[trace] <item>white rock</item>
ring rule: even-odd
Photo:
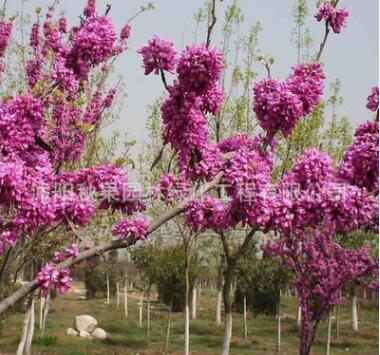
[[[67,334],[70,335],[74,336],[78,336],[79,334],[77,331],[72,328],[68,328],[67,330]]]
[[[79,336],[83,338],[85,338],[92,339],[92,338],[91,334],[87,332],[82,330],[82,331],[79,332]]]
[[[91,333],[91,337],[95,339],[105,339],[107,337],[107,333],[101,328],[97,328],[92,332]]]
[[[89,315],[79,315],[81,316],[76,316],[74,322],[74,328],[79,332],[84,331],[90,333],[97,327],[97,320],[93,317]]]

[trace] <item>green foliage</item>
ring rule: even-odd
[[[89,299],[97,298],[101,297],[105,297],[107,292],[107,275],[109,280],[110,286],[110,294],[113,295],[116,293],[116,283],[120,277],[120,270],[119,266],[117,262],[117,250],[112,250],[114,251],[109,252],[107,256],[104,260],[99,258],[96,259],[96,265],[93,267],[87,267],[85,270],[85,275],[84,280],[86,291],[86,298]]]
[[[185,305],[185,250],[183,245],[172,245],[164,246],[158,243],[144,245],[135,249],[132,254],[132,259],[138,270],[140,275],[140,285],[149,290],[154,284],[157,288],[159,299],[167,305],[171,305],[174,312],[182,311]],[[190,259],[189,272],[190,289],[193,288],[196,278],[200,271],[200,265],[197,255],[193,254]]]
[[[276,314],[276,310],[279,300],[280,292],[288,285],[291,275],[287,269],[277,260],[264,257],[258,256],[255,251],[251,251],[246,257],[240,260],[237,266],[237,284],[235,296],[235,309],[242,311],[244,295],[247,300],[247,305],[253,312],[255,316],[262,314],[271,315]]]

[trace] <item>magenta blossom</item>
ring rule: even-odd
[[[371,91],[367,98],[367,105],[366,107],[370,110],[375,112],[378,110],[379,106],[379,88],[378,86],[374,86],[371,90]]]
[[[133,219],[122,218],[113,228],[113,235],[121,239],[129,238],[133,238],[141,240],[146,240],[148,231],[149,224],[146,218],[142,217],[136,217]]]
[[[176,58],[176,53],[173,47],[173,43],[160,38],[156,36],[149,40],[147,45],[138,50],[138,53],[142,54],[145,73],[146,76],[152,72],[155,74],[159,74],[160,70],[171,72],[174,71],[177,59]]]

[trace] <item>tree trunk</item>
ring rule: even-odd
[[[302,319],[301,326],[301,330],[300,339],[301,337],[299,353],[301,355],[309,355],[314,341],[315,335],[315,330],[316,328],[311,324],[303,320]]]
[[[366,300],[367,298],[367,291],[365,285],[363,288],[363,299]]]
[[[116,298],[117,308],[118,310],[120,305],[119,292],[119,283],[117,280],[116,287]]]
[[[338,340],[339,340],[340,334],[340,306],[338,303],[336,306],[336,330],[335,339]]]
[[[139,327],[142,327],[142,323],[143,311],[143,300],[142,296],[140,296],[139,307]]]
[[[228,259],[227,262],[227,267],[225,271],[224,283],[223,290],[223,297],[225,313],[225,327],[223,344],[222,351],[222,355],[229,355],[230,344],[232,335],[232,323],[233,319],[232,314],[232,286],[234,274],[236,263],[235,259]]]
[[[42,330],[43,320],[43,312],[44,306],[46,299],[46,298],[41,295],[40,298],[40,304],[39,321],[39,327],[40,331]]]
[[[189,260],[190,262],[189,248],[188,243],[185,243],[185,276],[185,329],[185,342],[184,351],[185,355],[189,355],[189,323],[190,319],[189,310],[189,294],[190,290],[189,269]]]
[[[107,293],[106,303],[109,304],[110,304],[110,286],[109,277],[107,273],[106,277]]]
[[[218,272],[217,291],[218,291],[217,296],[216,316],[216,321],[219,326],[221,323],[221,314],[223,291],[223,277],[222,266],[220,265]]]
[[[302,312],[301,307],[302,306],[298,305],[297,314],[297,326],[300,327],[301,325],[301,316]]]
[[[48,315],[50,303],[51,294],[49,290],[49,293],[48,293],[44,303],[43,314],[42,322],[41,335],[43,337],[45,332],[46,324],[46,320]]]
[[[128,318],[128,300],[127,291],[127,287],[125,284],[124,289],[124,309],[126,318]]]
[[[332,321],[331,312],[329,312],[327,318],[327,326],[326,343],[326,348],[325,355],[330,355],[330,351],[331,337],[331,329]]]
[[[18,355],[22,355],[27,354],[28,349],[27,348],[29,342],[31,346],[30,336],[30,332],[35,328],[31,326],[32,312],[33,314],[33,324],[34,322],[34,294],[31,294],[31,295],[28,300],[27,307],[24,319],[22,333],[21,338],[16,354]],[[29,348],[29,354],[31,353]]]
[[[243,303],[243,313],[244,329],[244,333],[243,335],[246,340],[247,337],[248,330],[247,327],[247,308],[246,301],[246,297],[244,294]]]
[[[26,340],[25,349],[25,355],[31,355],[32,353],[32,342],[34,333],[35,325],[35,321],[34,298],[34,294],[32,297],[31,311],[29,321],[28,331]],[[45,320],[46,322],[46,317]]]
[[[277,308],[277,352],[280,352],[281,350],[281,290],[279,293],[279,296]]]
[[[168,309],[168,314],[167,329],[165,342],[165,346],[164,349],[166,355],[168,351],[168,349],[170,338],[171,326],[171,322],[172,304],[172,300],[171,302]]]
[[[358,325],[358,317],[357,298],[356,289],[357,288],[353,287],[352,292],[352,330],[357,331],[358,331],[359,326]]]
[[[223,292],[222,290],[218,290],[217,300],[216,315],[216,321],[219,326],[221,323],[221,311]]]
[[[150,290],[148,290],[147,295],[147,337],[149,340],[150,336]]]
[[[192,298],[192,319],[195,320],[196,320],[197,303],[197,289],[194,285],[193,289]]]

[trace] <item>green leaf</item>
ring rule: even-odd
[[[127,158],[120,157],[122,158],[117,158],[114,163],[115,166],[119,167],[126,163],[127,162]]]
[[[94,125],[90,124],[83,124],[79,126],[80,129],[82,133],[87,134],[93,131],[95,127]]]

